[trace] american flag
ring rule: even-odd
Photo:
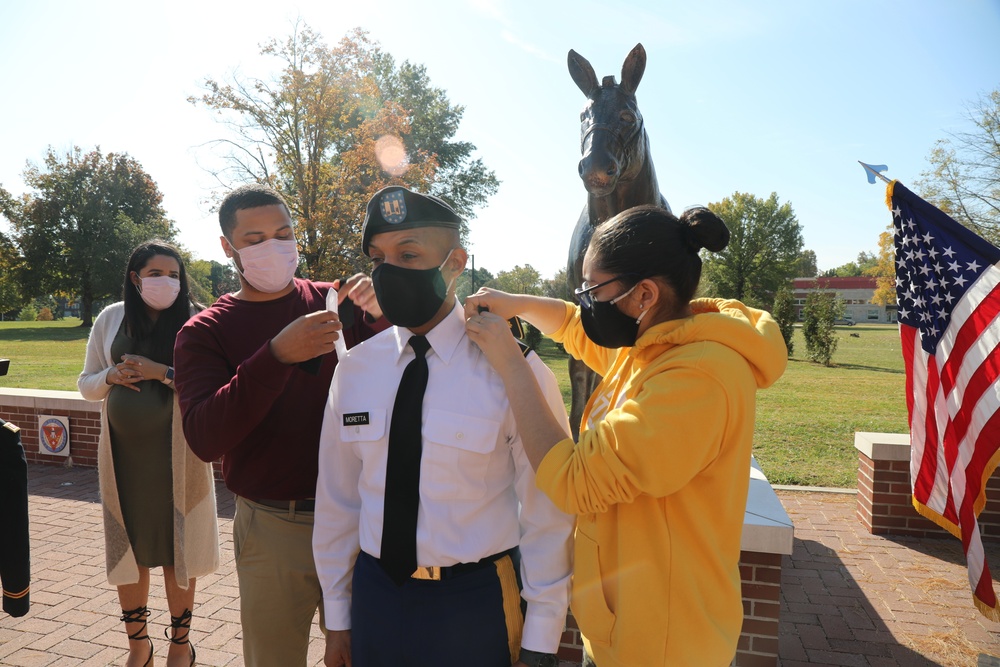
[[[906,372],[906,394],[911,440],[911,475],[914,508],[962,540],[975,604],[989,619],[1000,620],[1000,611],[985,556],[977,519],[986,501],[984,486],[1000,460],[1000,355],[996,349],[1000,341],[1000,267],[1000,250],[893,180],[886,192],[893,217],[899,330]]]

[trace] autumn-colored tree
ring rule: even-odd
[[[895,280],[896,276],[895,251],[892,231],[885,231],[880,234],[879,241],[879,251],[876,263],[865,271],[865,275],[876,276],[876,289],[870,303],[884,306],[896,304],[897,297]],[[890,224],[889,229],[893,229]]]
[[[96,300],[120,297],[124,272],[131,251],[139,243],[155,237],[170,239],[175,232],[161,205],[162,196],[156,184],[135,159],[124,153],[102,154],[99,148],[86,153],[75,147],[62,156],[49,147],[42,166],[29,164],[23,175],[24,182],[35,191],[18,198],[0,197],[4,205],[4,214],[13,224],[15,238],[23,259],[19,273],[22,294],[29,296],[79,294],[83,327],[92,325],[93,304]]]
[[[405,62],[399,65],[361,30],[352,31],[331,50],[310,27],[298,23],[285,41],[273,39],[262,47],[262,54],[278,59],[281,69],[269,80],[233,76],[229,82],[205,81],[206,94],[190,101],[216,111],[233,136],[213,142],[227,166],[215,173],[225,187],[248,181],[267,182],[284,194],[296,220],[304,273],[314,279],[332,279],[371,267],[360,251],[360,229],[367,200],[381,188],[394,183],[443,197],[466,219],[496,191],[499,181],[473,156],[473,144],[452,141],[465,109],[451,104],[443,90],[432,87],[423,67]]]

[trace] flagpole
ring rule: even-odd
[[[864,167],[867,172],[883,181],[888,184],[891,183],[891,180],[885,177],[880,173],[867,164],[860,161],[857,162]],[[869,182],[874,183],[874,180]]]

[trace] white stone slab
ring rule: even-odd
[[[910,447],[910,434],[881,433],[873,432],[855,432],[855,448],[873,461],[909,461],[911,456]]]
[[[740,550],[752,552],[791,555],[793,548],[794,531],[792,522],[773,489],[754,458],[751,458],[750,479]]]

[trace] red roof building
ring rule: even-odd
[[[844,304],[844,318],[853,323],[896,323],[896,305],[884,306],[871,303],[876,287],[877,278],[870,276],[859,277],[836,277],[794,278],[793,283],[793,296],[799,321],[803,319],[803,311],[807,295],[812,291],[835,292]]]

